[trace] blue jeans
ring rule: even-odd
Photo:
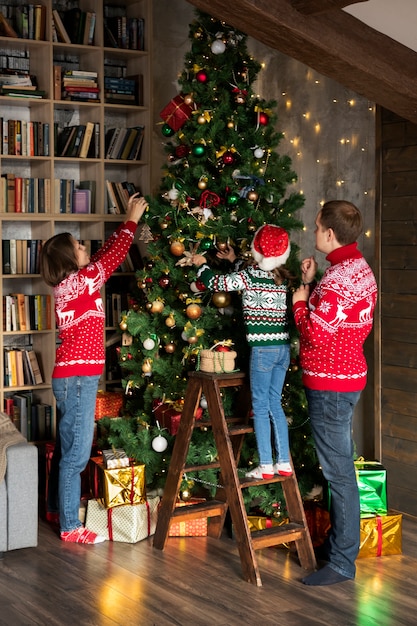
[[[52,379],[52,387],[60,415],[59,424],[59,436],[61,456],[59,467],[59,503],[60,525],[61,532],[70,531],[82,525],[79,519],[79,510],[81,494],[81,473],[85,468],[90,458],[94,432],[94,418],[99,376],[72,376],[74,377]]]
[[[251,348],[250,365],[250,379],[254,425],[260,464],[271,464],[273,460],[271,436],[271,424],[273,433],[277,462],[289,462],[290,457],[289,448],[288,426],[281,402],[282,390],[290,360],[290,344],[271,346],[255,346]]]
[[[358,554],[360,542],[360,513],[359,494],[354,465],[354,450],[352,436],[353,413],[361,392],[335,392],[306,389],[310,420],[317,453],[324,477],[328,481],[331,492],[330,514],[331,528],[326,544],[330,568],[352,580],[355,576],[355,561]]]

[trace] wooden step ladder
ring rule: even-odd
[[[255,550],[286,543],[295,542],[301,566],[307,570],[316,569],[316,561],[295,473],[288,477],[275,476],[267,480],[239,478],[237,467],[245,434],[253,432],[253,428],[249,421],[251,405],[249,386],[244,372],[221,374],[201,372],[190,372],[181,419],[175,442],[153,542],[154,548],[162,550],[168,540],[170,523],[205,518],[210,518],[207,535],[220,539],[228,509],[230,513],[241,562],[244,579],[258,586],[262,585],[255,554]],[[243,500],[242,489],[264,483],[281,482],[284,494],[289,522],[283,525],[273,527],[251,533]],[[202,422],[196,422],[194,416],[203,393],[205,397],[218,455],[218,462],[195,466],[186,466],[186,459],[194,427]],[[185,473],[216,467],[220,469],[219,481],[223,488],[218,488],[213,500],[181,507],[175,507],[183,477]],[[236,387],[238,392],[235,418],[225,417],[221,395],[221,388]]]

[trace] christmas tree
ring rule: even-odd
[[[210,293],[198,282],[192,260],[194,253],[204,254],[214,271],[226,272],[232,269],[227,261],[219,261],[215,253],[231,246],[243,263],[251,262],[250,245],[255,231],[266,222],[280,225],[290,233],[303,227],[295,214],[305,201],[301,194],[290,189],[296,179],[290,158],[276,152],[282,136],[276,129],[275,102],[262,100],[253,90],[261,66],[247,51],[246,35],[198,11],[190,28],[191,47],[179,78],[180,93],[161,111],[161,131],[164,138],[167,159],[158,196],[149,199],[149,210],[145,217],[144,238],[149,239],[144,267],[137,272],[138,293],[131,297],[130,308],[123,315],[120,326],[124,335],[120,355],[127,401],[127,418],[106,423],[110,443],[146,464],[147,481],[154,485],[163,484],[187,385],[187,372],[199,367],[200,350],[214,347],[215,343],[231,344],[237,353],[236,368],[247,370],[248,349],[242,320],[239,294]],[[297,360],[297,342],[294,334],[293,358],[284,393],[284,409],[288,418],[293,458],[302,493],[310,489],[317,477],[315,458]],[[210,429],[203,424],[208,417],[203,397],[188,457],[191,464],[206,463],[217,456]],[[280,501],[280,485],[246,489],[248,509],[254,501],[267,514],[273,513]],[[182,489],[194,492],[203,484],[209,492],[214,492],[218,476],[214,469],[186,477]],[[248,438],[241,456],[242,469],[257,462],[255,440]],[[298,273],[297,248],[293,244],[288,266]],[[231,391],[223,397],[226,414],[234,402]]]

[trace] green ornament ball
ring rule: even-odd
[[[197,157],[201,157],[204,156],[206,149],[204,145],[202,144],[195,144],[192,149],[193,155]]]
[[[212,239],[206,238],[200,241],[199,249],[202,250],[209,250],[213,245]]]
[[[235,206],[238,203],[239,199],[239,194],[235,193],[231,193],[227,198],[226,203],[227,201],[227,205],[231,206]]]
[[[161,131],[164,137],[170,137],[174,135],[175,133],[175,131],[167,124],[163,124]]]

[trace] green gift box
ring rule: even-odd
[[[374,461],[366,461],[362,459],[357,459],[355,463],[360,500],[360,507],[361,517],[366,517],[378,515],[387,515],[388,510],[387,499],[386,470],[380,462]]]

